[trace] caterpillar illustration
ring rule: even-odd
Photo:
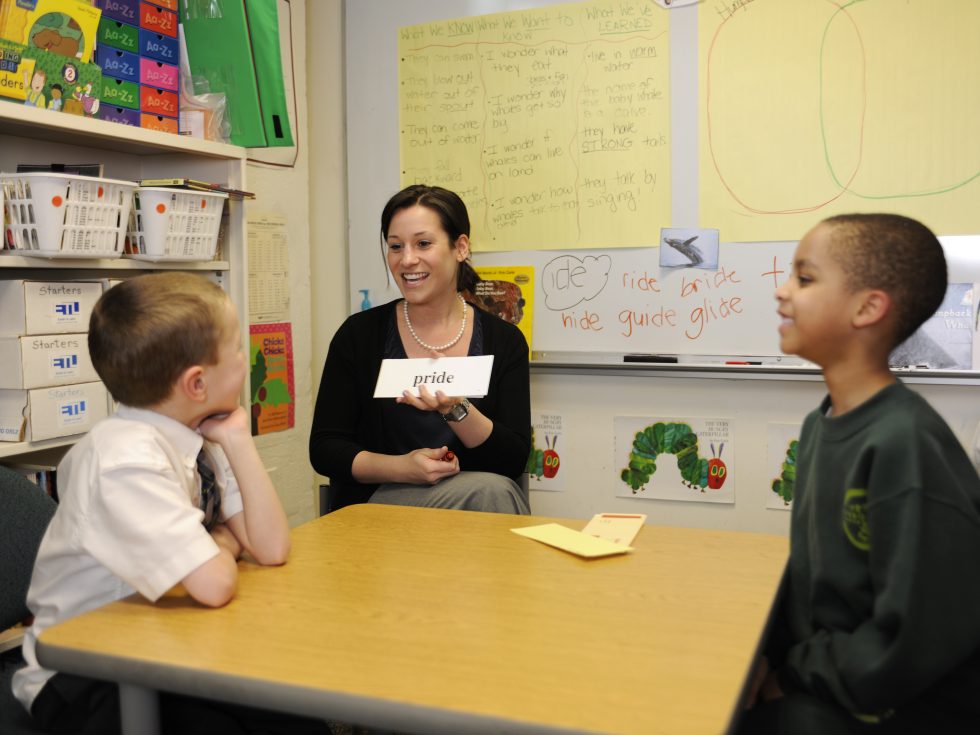
[[[788,505],[792,502],[795,488],[798,440],[794,439],[789,442],[784,461],[783,460],[780,476],[772,481],[771,486],[771,490],[783,499],[784,505]]]
[[[547,448],[543,453],[543,472],[545,478],[553,478],[557,475],[560,465],[560,458],[556,450],[558,434],[549,437],[545,436]]]
[[[544,473],[544,451],[538,448],[536,445],[535,431],[532,425],[531,432],[531,450],[526,465],[525,472],[535,477],[540,480]]]
[[[656,460],[659,454],[673,454],[685,486],[704,492],[705,487],[719,490],[726,480],[727,469],[720,457],[724,444],[719,445],[717,456],[709,460],[698,456],[699,451],[698,438],[688,424],[659,422],[638,432],[634,438],[629,459],[629,467],[621,471],[621,480],[629,485],[635,494],[645,486],[656,471]],[[714,454],[714,446],[710,445]]]
[[[534,476],[539,480],[543,477],[552,478],[557,475],[560,464],[560,459],[556,449],[558,435],[551,436],[545,435],[547,449],[541,450],[535,446],[535,435],[534,430],[532,426],[532,447],[526,465],[525,472]]]

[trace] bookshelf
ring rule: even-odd
[[[226,184],[237,189],[245,189],[245,148],[200,140],[42,109],[32,108],[0,100],[0,172],[14,172],[17,163],[104,163],[104,177],[136,181],[143,178],[186,177]],[[142,272],[170,269],[195,271],[209,274],[228,292],[239,313],[244,344],[248,344],[247,273],[244,203],[229,200],[226,232],[221,260],[199,263],[160,263],[123,259],[48,259],[21,255],[11,251],[0,251],[0,279],[87,279],[107,277],[122,278]],[[0,442],[0,463],[26,460],[44,454],[60,454],[78,439],[76,435],[40,441]],[[19,644],[19,631],[0,632],[0,650]]]
[[[245,148],[133,127],[0,101],[0,172],[14,172],[17,163],[104,163],[104,177],[134,181],[145,178],[186,177],[221,183],[237,189],[245,189]],[[105,277],[122,278],[142,272],[168,269],[189,270],[210,274],[229,294],[238,309],[244,343],[248,344],[247,323],[247,277],[244,202],[229,201],[226,233],[221,260],[199,263],[161,263],[124,259],[50,259],[21,255],[11,251],[0,251],[0,279],[87,279]],[[0,460],[36,450],[73,444],[77,436],[34,442],[0,442]]]
[[[225,161],[244,160],[244,149],[236,146],[186,137],[89,118],[30,107],[5,100],[0,100],[0,134],[20,137],[44,142],[59,141],[68,136],[73,146],[84,149],[112,151],[141,157],[169,152],[190,154],[198,158],[208,158]],[[165,173],[151,176],[157,178],[169,175]],[[195,178],[188,174],[171,174]]]

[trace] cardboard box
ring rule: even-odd
[[[142,85],[165,90],[178,91],[178,66],[164,63],[150,58],[139,58],[139,80]]]
[[[141,112],[169,117],[177,118],[179,113],[179,100],[176,92],[143,86],[139,90],[139,108]]]
[[[179,119],[163,116],[141,113],[140,116],[140,127],[173,134],[179,134]]]
[[[139,43],[139,53],[141,57],[150,57],[170,64],[178,65],[179,58],[178,43],[176,39],[144,29],[139,29],[138,35]]]
[[[178,17],[176,13],[141,1],[139,9],[139,27],[153,32],[162,34],[173,38],[177,38]]]
[[[0,390],[0,441],[37,441],[85,433],[97,422],[108,415],[108,393],[100,381],[72,385],[24,390]]]
[[[102,98],[103,103],[112,106],[138,110],[140,105],[139,88],[138,83],[109,77],[103,77]]]
[[[96,0],[95,6],[101,9],[104,17],[123,22],[132,25],[138,25],[139,19],[139,4],[138,0]]]
[[[137,54],[108,46],[100,46],[96,51],[96,62],[102,69],[103,75],[135,82],[139,82],[141,59]]]
[[[104,16],[100,21],[98,32],[98,44],[107,46],[131,52],[138,52],[139,46],[139,30],[138,26],[117,21]]]
[[[59,281],[0,280],[0,334],[8,336],[60,334],[87,332],[91,312],[103,289],[101,281]]]
[[[0,389],[37,388],[97,381],[99,377],[92,364],[89,354],[86,333],[40,335],[13,337],[0,337],[0,362],[3,366],[0,376]]]
[[[134,110],[106,105],[101,105],[98,114],[99,119],[139,127],[140,121],[140,114],[138,110]]]

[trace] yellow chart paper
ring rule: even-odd
[[[707,4],[699,9],[700,127],[700,218],[703,227],[719,228],[723,241],[796,240],[823,217],[846,212],[892,211],[918,218],[942,235],[980,232],[980,134],[980,46],[975,41],[980,22],[980,2],[937,3],[932,0],[861,0],[839,3],[826,0],[741,0],[736,3]]]
[[[620,0],[563,5],[404,27],[399,32],[401,182],[440,185],[460,193],[469,208],[474,248],[481,251],[632,247],[656,244],[660,227],[669,225],[670,207],[668,12],[648,0]]]

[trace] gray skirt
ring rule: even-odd
[[[380,485],[368,502],[386,504],[529,515],[530,511],[527,493],[512,479],[493,473],[464,471],[432,485],[420,485],[397,483],[388,483]]]

